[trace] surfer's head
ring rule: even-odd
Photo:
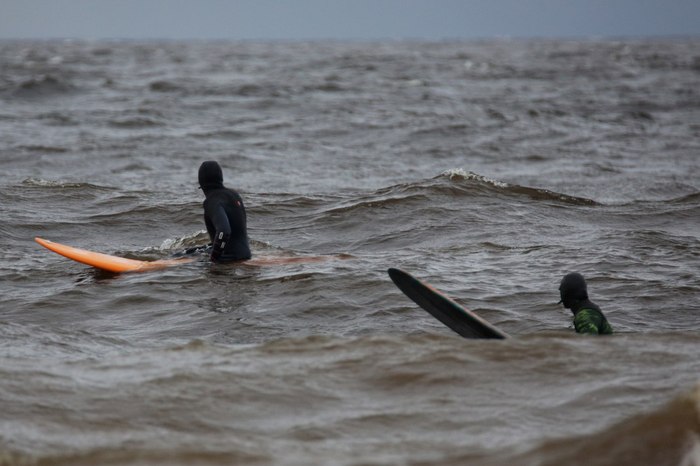
[[[575,304],[575,303],[584,301],[588,299],[587,286],[584,277],[579,273],[574,272],[565,275],[561,282],[559,289],[561,299],[560,303],[563,303],[564,307],[571,309]]]
[[[205,191],[213,189],[223,188],[223,178],[222,169],[216,161],[205,161],[200,166],[198,174],[198,179],[201,189]]]

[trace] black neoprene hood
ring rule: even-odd
[[[579,273],[574,272],[566,275],[562,280],[559,288],[561,300],[565,305],[573,301],[582,301],[588,299],[587,286],[584,277]]]
[[[204,161],[199,168],[198,177],[199,185],[203,190],[223,188],[223,178],[222,169],[216,161]]]

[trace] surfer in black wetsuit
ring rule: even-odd
[[[613,334],[613,329],[598,306],[589,300],[587,290],[587,286],[584,277],[578,273],[568,273],[562,280],[559,288],[561,300],[560,303],[566,308],[570,309],[574,315],[574,326],[577,333],[588,334]]]
[[[246,211],[241,196],[234,190],[224,187],[222,169],[216,161],[206,161],[201,164],[198,174],[199,184],[206,197],[203,203],[205,224],[212,243],[210,259],[215,262],[226,262],[246,260],[252,258],[248,240]]]

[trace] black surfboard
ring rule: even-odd
[[[407,272],[394,268],[389,268],[388,274],[397,287],[413,301],[448,327],[463,337],[473,339],[501,339],[510,338],[507,334],[501,331],[474,313],[461,306],[426,283],[422,282]]]

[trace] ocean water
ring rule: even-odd
[[[456,42],[154,42],[108,41],[0,41],[0,465],[679,465],[700,465],[700,44],[696,39],[643,40],[503,40]],[[32,241],[37,236],[88,249],[140,259],[160,259],[206,242],[196,173],[202,160],[219,160],[227,185],[240,191],[247,205],[251,244],[255,257],[340,255],[345,259],[271,266],[213,265],[203,259],[175,268],[143,274],[106,274],[57,256]],[[436,287],[514,337],[506,341],[465,340],[410,302],[388,279],[388,267],[401,267]],[[570,270],[586,275],[592,299],[601,306],[617,333],[610,338],[575,335],[569,312],[557,304],[559,280]]]

